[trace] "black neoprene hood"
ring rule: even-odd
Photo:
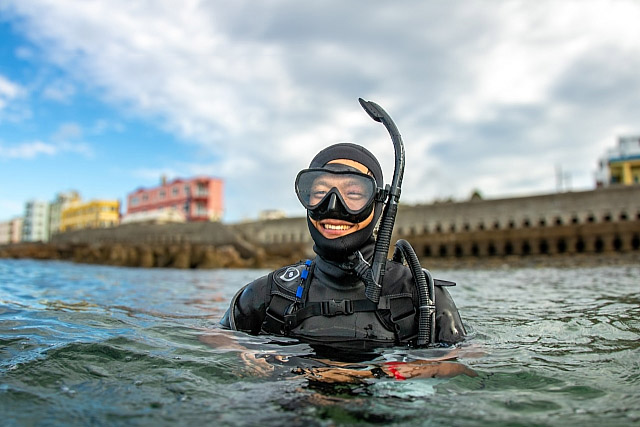
[[[310,163],[309,168],[320,168],[324,166],[330,161],[340,159],[347,159],[355,161],[364,165],[371,171],[379,188],[384,186],[382,169],[377,159],[370,151],[363,147],[352,143],[340,143],[328,147],[319,152]]]
[[[382,203],[376,202],[374,209],[374,217],[370,224],[363,228],[345,236],[333,239],[327,239],[316,228],[307,216],[308,227],[315,244],[314,251],[323,258],[334,261],[343,261],[366,244],[370,244],[373,237],[373,232],[382,212]],[[310,163],[310,168],[323,168],[329,161],[340,159],[346,159],[355,161],[367,167],[375,179],[377,186],[382,188],[384,184],[382,169],[376,157],[364,147],[351,143],[340,143],[328,147],[319,152]]]

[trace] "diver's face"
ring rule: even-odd
[[[374,216],[374,211],[372,210],[371,214],[363,221],[359,223],[354,223],[338,219],[328,218],[317,220],[310,218],[311,222],[318,231],[327,239],[336,239],[348,235],[366,227],[370,224]],[[358,194],[356,188],[349,188],[349,183],[342,182],[337,181],[337,178],[333,178],[336,182],[319,181],[317,187],[317,196],[310,196],[318,198],[317,203],[324,197],[323,191],[328,191],[334,187],[341,189],[341,186],[345,186],[346,192],[340,192],[344,195],[351,191],[354,203],[357,203]],[[369,173],[368,168],[360,163],[349,159],[338,159],[328,162],[332,164],[338,163],[350,166],[365,174]],[[316,182],[313,186],[316,187]]]

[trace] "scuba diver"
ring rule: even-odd
[[[314,245],[315,258],[281,268],[248,284],[237,292],[221,321],[222,327],[254,334],[267,334],[292,337],[307,343],[315,349],[333,349],[366,352],[383,347],[403,346],[420,347],[448,346],[463,341],[466,332],[455,304],[446,288],[456,284],[432,278],[428,270],[421,268],[410,245],[402,240],[397,243],[392,261],[387,259],[390,239],[398,203],[404,165],[404,148],[395,124],[381,107],[374,103],[360,99],[361,105],[373,119],[383,123],[391,135],[396,153],[396,167],[392,184],[385,187],[381,167],[375,156],[364,147],[351,143],[340,143],[323,149],[312,159],[308,168],[299,172],[295,182],[296,195],[307,211],[307,223]],[[380,221],[376,240],[374,230]]]

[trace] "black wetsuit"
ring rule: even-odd
[[[412,275],[408,267],[391,261],[387,262],[381,295],[381,302],[377,307],[365,298],[364,283],[352,272],[345,269],[317,255],[311,266],[305,266],[304,262],[290,266],[284,267],[254,281],[239,291],[221,321],[223,327],[232,328],[254,334],[288,335],[312,344],[329,345],[342,348],[368,350],[375,348],[410,344],[414,342],[418,332],[418,299]],[[454,301],[444,286],[454,284],[436,280],[435,293],[436,310],[435,343],[452,344],[462,341],[466,333]],[[303,299],[296,299],[296,291],[301,284],[306,288]],[[305,268],[311,273],[305,283],[302,279]],[[290,306],[297,301],[301,311],[292,311]],[[365,256],[372,253],[372,246],[364,248]],[[234,314],[233,320],[229,317],[232,309]]]

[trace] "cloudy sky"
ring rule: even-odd
[[[282,209],[292,215],[303,215],[292,188],[295,175],[323,146],[342,141],[359,142],[379,156],[388,182],[393,172],[393,149],[385,127],[372,121],[358,105],[358,96],[379,103],[391,114],[403,136],[407,157],[402,202],[423,203],[445,198],[466,199],[476,188],[487,198],[553,192],[559,189],[592,189],[598,158],[624,134],[640,134],[640,2],[634,1],[351,1],[304,2],[281,0],[258,1],[0,0],[0,221],[21,214],[26,199],[52,200],[57,192],[76,188],[84,198],[125,198],[133,189],[157,185],[163,173],[170,178],[207,174],[225,179],[226,222],[255,217],[261,209]]]

